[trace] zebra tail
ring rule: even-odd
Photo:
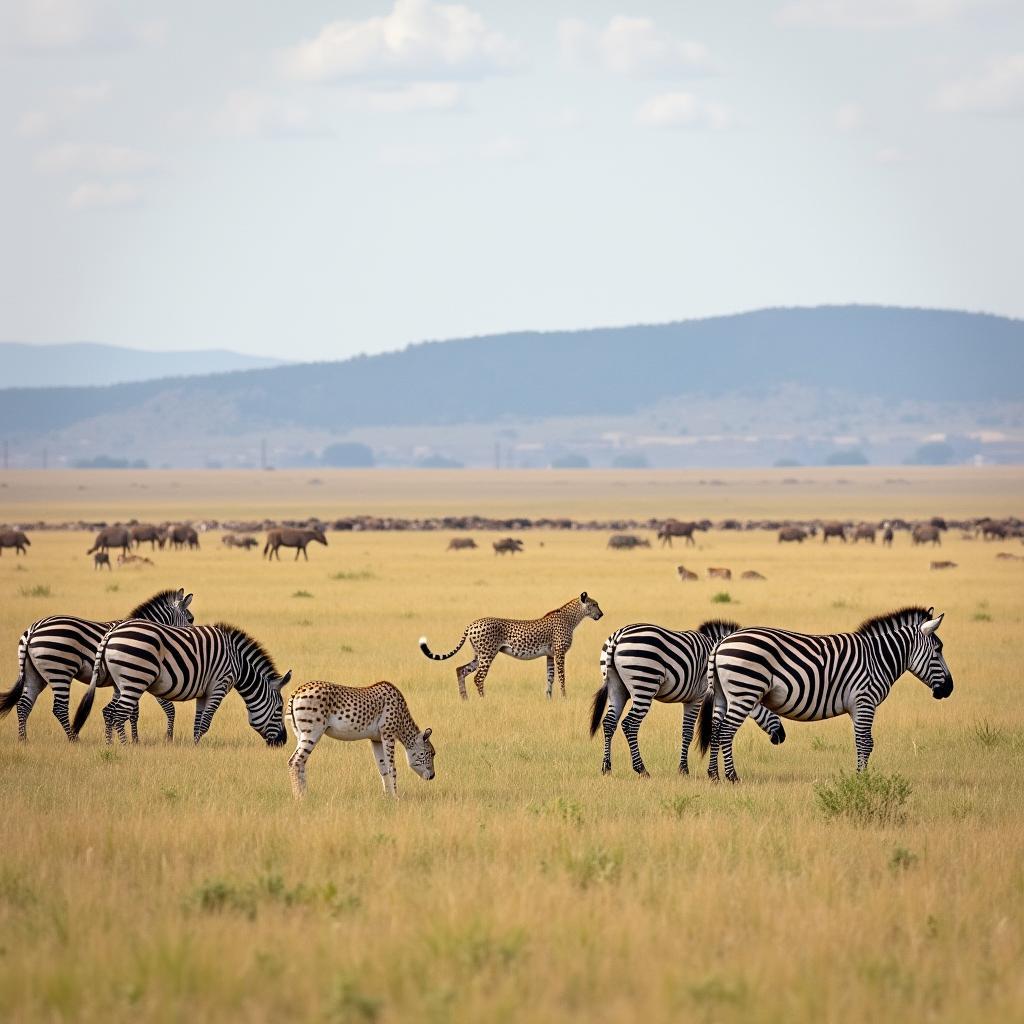
[[[709,685],[700,709],[698,720],[697,735],[700,754],[705,755],[710,747],[713,728],[713,715],[716,692],[720,689],[714,651],[709,659],[708,678]]]
[[[80,731],[89,717],[94,700],[99,679],[103,671],[103,665],[107,643],[111,630],[102,639],[97,649],[97,653],[94,661],[91,679],[87,690],[76,711],[72,726],[72,738],[77,739]]]
[[[469,627],[467,626],[457,646],[452,650],[445,654],[436,654],[431,651],[429,647],[425,636],[420,638],[419,643],[420,649],[425,656],[432,660],[446,660],[451,658],[462,648],[466,641],[468,634]]]
[[[595,692],[593,699],[590,729],[590,734],[593,738],[601,724],[607,703],[608,691],[607,682],[602,687]]]
[[[13,687],[8,691],[0,695],[0,719],[5,718],[16,705],[24,690],[25,682],[25,662],[27,655],[27,648],[34,626],[29,627],[19,640],[18,654],[19,676]]]

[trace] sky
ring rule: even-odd
[[[0,340],[36,342],[94,341],[153,349],[223,348],[291,359],[333,359],[403,347],[410,342],[524,329],[566,329],[700,317],[764,307],[856,302],[956,308],[1024,317],[1021,258],[1024,221],[1024,5],[1017,0],[585,0],[431,2],[427,0],[305,0],[300,4],[210,0],[0,0]]]

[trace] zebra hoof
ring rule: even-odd
[[[602,775],[608,775],[612,773],[612,769],[610,764],[603,764],[601,770]]]
[[[728,781],[734,785],[738,784],[740,783],[740,779],[738,775],[735,774],[727,776]]]
[[[689,774],[688,767],[680,765],[678,772],[680,775],[688,776]]]
[[[781,726],[771,735],[771,743],[774,745],[780,745],[786,741],[786,732]]]
[[[638,778],[647,779],[651,778],[650,774],[645,768],[637,773]]]
[[[720,778],[718,774],[713,774],[709,773],[708,778],[710,783],[717,784],[720,782]]]

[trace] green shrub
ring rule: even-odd
[[[893,852],[889,862],[890,869],[894,872],[906,871],[915,865],[918,860],[918,856],[911,851],[903,847],[896,847]]]
[[[731,603],[732,601],[730,593],[722,591],[724,592],[719,592],[713,595],[711,599],[712,603]]]
[[[886,775],[869,769],[859,773],[841,773],[831,781],[818,783],[816,787],[817,803],[827,818],[846,818],[858,825],[887,825],[902,822],[906,816],[904,806],[912,791],[910,783],[898,774]]]
[[[311,598],[315,595],[305,590],[298,590],[292,594],[292,598]]]

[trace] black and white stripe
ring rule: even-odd
[[[633,770],[644,777],[648,775],[639,751],[638,731],[653,701],[683,704],[682,736],[679,773],[688,774],[688,751],[699,711],[709,690],[707,672],[709,657],[716,644],[739,628],[736,623],[713,619],[690,631],[675,631],[653,624],[641,623],[623,627],[608,637],[603,646],[600,661],[604,684],[594,697],[590,735],[597,733],[607,703],[608,709],[603,718],[604,744],[603,774],[611,771],[611,741],[625,705],[631,698],[632,706],[621,725],[630,747]],[[757,705],[751,716],[777,745],[785,740],[785,732],[777,716]]]
[[[98,679],[107,672],[118,690],[109,723],[118,728],[135,710],[144,691],[170,702],[197,700],[194,738],[197,743],[208,730],[214,715],[228,691],[235,688],[246,703],[250,725],[273,747],[286,741],[281,690],[291,677],[291,671],[280,677],[267,651],[254,639],[236,627],[226,624],[180,628],[134,619],[119,623],[102,638],[96,655],[90,687],[77,710],[71,731],[77,735],[88,717]]]
[[[800,721],[816,721],[847,714],[853,719],[858,771],[865,769],[873,747],[872,728],[876,708],[888,695],[895,681],[907,670],[929,686],[936,700],[950,696],[954,682],[942,654],[942,643],[936,632],[944,616],[933,617],[935,610],[911,607],[869,619],[853,633],[809,635],[768,628],[747,628],[730,635],[716,648],[708,669],[715,700],[706,704],[700,715],[699,739],[702,752],[711,746],[709,777],[718,779],[718,748],[722,748],[727,779],[738,782],[731,746],[736,731],[753,708],[762,703],[782,717]]]
[[[13,688],[0,697],[0,719],[17,707],[20,740],[27,739],[27,720],[40,693],[49,685],[53,692],[53,712],[70,740],[74,739],[69,716],[71,682],[75,679],[89,683],[99,644],[106,633],[123,620],[100,622],[69,615],[55,615],[36,621],[21,635],[18,650],[19,676]],[[188,626],[195,620],[189,608],[193,596],[180,589],[162,591],[136,607],[128,616],[174,626]],[[168,719],[168,738],[173,735],[174,705],[160,699]],[[133,740],[137,741],[137,710],[131,720]],[[110,686],[109,680],[104,677],[96,685]]]

